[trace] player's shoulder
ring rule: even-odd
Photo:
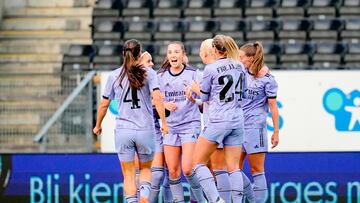
[[[185,65],[185,70],[190,71],[196,72],[198,69],[197,68],[192,66],[188,64]]]
[[[109,74],[109,78],[116,79],[114,78],[118,78],[121,73],[121,72],[123,68],[122,66],[114,70],[112,70]]]

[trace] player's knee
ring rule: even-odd
[[[168,169],[169,171],[169,177],[172,179],[177,179],[180,175],[180,170],[179,170],[175,168],[170,168]]]
[[[190,176],[193,172],[191,167],[189,166],[185,166],[187,167],[183,167],[182,169],[185,176]]]
[[[263,166],[259,166],[255,165],[256,166],[251,166],[251,173],[254,174],[264,172],[264,167]]]

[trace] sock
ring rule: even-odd
[[[151,183],[146,181],[142,182],[141,182],[139,187],[140,193],[140,197],[143,197],[148,198],[150,194],[151,188]]]
[[[164,203],[173,203],[173,199],[172,194],[170,189],[169,178],[169,172],[167,168],[165,168],[164,178],[163,185],[163,193]]]
[[[214,179],[209,169],[203,164],[199,164],[195,166],[194,170],[197,178],[207,198],[210,203],[217,202],[220,198],[219,194],[216,187]]]
[[[184,196],[183,187],[181,182],[180,177],[179,178],[174,180],[170,179],[169,180],[170,187],[173,198],[174,203],[184,203]]]
[[[226,202],[231,202],[231,184],[229,179],[229,175],[227,171],[228,170],[214,170],[214,172],[217,184],[217,189],[221,198]]]
[[[139,168],[136,168],[136,178],[135,176],[136,180],[135,178],[136,183],[137,193],[137,197],[140,197],[139,182],[140,171]]]
[[[187,180],[190,185],[191,192],[190,193],[192,192],[193,196],[194,196],[198,203],[204,203],[205,201],[205,199],[202,190],[201,186],[197,178],[196,177],[194,172],[192,172],[192,174],[188,176],[185,176]]]
[[[244,195],[243,199],[245,200],[246,199],[250,202],[254,202],[255,200],[253,188],[251,183],[249,179],[246,175],[246,174],[242,172],[243,179]]]
[[[126,196],[127,203],[138,203],[138,200],[136,195],[128,195],[130,196]]]
[[[265,174],[264,172],[260,173],[253,174],[253,182],[254,180],[253,187],[255,199],[255,202],[258,203],[262,203],[265,201],[267,193],[267,183],[266,179]]]
[[[230,172],[229,175],[231,186],[231,191],[232,201],[235,202],[242,202],[243,194],[243,180],[242,173],[240,169],[237,169],[237,170]]]
[[[151,187],[151,191],[148,200],[151,203],[156,203],[157,198],[160,190],[160,185],[162,182],[164,174],[164,168],[162,167],[152,167],[151,170],[152,174]]]

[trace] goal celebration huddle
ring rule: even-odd
[[[260,42],[248,43],[239,47],[230,36],[217,35],[213,38],[204,40],[201,44],[199,55],[206,68],[201,72],[192,66],[186,55],[183,43],[176,41],[168,43],[164,63],[154,65],[151,55],[143,49],[139,40],[132,39],[125,42],[123,46],[123,63],[121,67],[111,72],[108,78],[102,100],[97,113],[97,120],[93,132],[99,136],[102,131],[101,124],[110,104],[111,100],[118,99],[118,114],[115,124],[115,147],[124,177],[124,192],[128,203],[154,203],[161,197],[165,203],[178,203],[185,202],[181,176],[183,174],[190,186],[191,202],[206,203],[236,203],[249,202],[264,203],[267,195],[267,185],[264,167],[265,155],[268,150],[268,137],[266,127],[266,119],[269,111],[271,112],[274,131],[269,137],[272,149],[279,144],[279,118],[276,99],[278,87],[277,83],[265,64],[262,44]],[[245,174],[242,170],[244,161],[247,156],[252,174]],[[163,197],[157,196],[162,188]]]

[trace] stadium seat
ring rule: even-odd
[[[123,7],[122,16],[127,19],[130,18],[149,18],[151,15],[151,11],[153,7],[153,1],[151,0],[123,0]]]
[[[281,28],[279,32],[279,38],[282,40],[296,39],[297,40],[306,40],[307,38],[307,32],[312,29],[313,25],[313,21],[309,21],[308,19],[304,18],[300,19],[296,18],[282,18]]]
[[[202,40],[208,38],[212,38],[214,34],[218,29],[220,23],[216,20],[202,20],[192,19],[188,19],[184,22],[186,22],[185,36],[185,40]]]
[[[279,17],[288,16],[297,17],[301,18],[305,16],[307,11],[307,8],[310,6],[311,0],[283,0],[280,5],[280,7],[276,9],[276,15]]]
[[[342,0],[312,0],[312,3],[308,10],[309,17],[310,16],[317,16],[322,15],[320,16],[334,17],[336,16],[336,12],[339,7],[340,7]]]
[[[341,42],[334,42],[327,41],[323,42],[317,42],[316,47],[316,51],[313,58],[313,63],[314,61],[313,67],[316,68],[320,68],[335,69],[341,66],[341,61],[347,50],[347,47],[345,43]]]
[[[233,18],[237,18],[242,17],[242,9],[244,6],[244,0],[218,0],[217,4],[215,5],[214,12],[214,16],[218,18],[226,18],[230,17]]]
[[[84,70],[88,70],[91,68],[90,65],[96,53],[96,48],[92,45],[71,45],[68,52],[64,54],[62,71]]]
[[[204,17],[211,17],[212,10],[214,5],[215,5],[215,0],[188,0],[188,3],[185,10],[184,11],[184,16],[187,17],[201,16]]]
[[[340,16],[343,18],[347,17],[352,18],[358,18],[360,15],[360,8],[359,10],[360,5],[360,1],[358,0],[343,0],[343,3],[339,10]]]
[[[95,56],[93,61],[94,65],[94,69],[99,70],[112,70],[117,68],[121,65],[123,57],[122,58],[122,53],[123,47],[120,45],[101,45],[103,46],[98,46],[98,51],[96,56]]]
[[[117,17],[121,15],[122,3],[121,1],[117,0],[97,0],[93,11],[93,17],[95,18],[99,16],[106,16]]]
[[[200,49],[201,41],[192,42],[190,41],[191,42],[186,42],[185,45],[186,50],[189,61],[189,63],[193,66],[200,68],[203,68],[204,66],[201,59],[199,55],[200,51]]]
[[[264,41],[266,42],[262,42],[263,48],[264,49],[265,63],[266,64],[271,68],[276,68],[279,60],[279,56],[283,51],[282,52],[283,48],[280,43],[276,43],[269,41]]]
[[[271,18],[273,17],[274,9],[276,9],[280,4],[280,0],[249,0],[246,2],[245,15],[248,18],[258,18],[256,17],[261,16],[264,18]]]
[[[349,42],[348,46],[348,50],[345,56],[345,60],[346,66],[347,67],[350,69],[360,69],[360,56],[359,58],[360,52],[360,41],[355,41],[354,39],[354,42]]]
[[[246,33],[246,40],[248,41],[261,40],[274,40],[280,28],[280,22],[274,19],[275,20],[251,20],[247,22],[250,24],[250,28]]]
[[[349,19],[345,19],[345,28],[341,33],[341,37],[344,41],[345,40],[359,39],[360,35],[360,18],[353,18]]]
[[[122,21],[116,21],[104,20],[106,21],[102,21],[95,23],[94,24],[93,39],[95,44],[118,44],[121,42],[122,36],[124,30],[124,26],[125,26]]]
[[[156,27],[156,22],[152,20],[140,20],[138,21],[126,21],[126,26],[125,31],[123,37],[124,40],[133,39],[133,38],[144,41],[151,41]]]
[[[223,34],[228,35],[234,38],[235,41],[239,42],[244,40],[244,32],[247,30],[248,26],[247,22],[246,21],[230,19],[223,19],[220,24],[219,26],[219,30],[217,34]]]
[[[302,69],[307,67],[310,62],[310,57],[314,54],[315,50],[315,45],[311,42],[301,42],[294,40],[290,40],[285,43],[283,43],[283,52],[280,56],[281,65],[283,69]]]
[[[164,18],[162,17],[171,18],[180,18],[182,13],[183,8],[184,9],[186,1],[178,0],[158,0],[157,3],[154,8],[153,15],[156,18]]]
[[[314,24],[313,28],[310,32],[310,38],[314,40],[337,40],[338,38],[339,33],[344,27],[344,21],[341,19],[334,18],[336,19],[320,19],[314,20]]]
[[[157,26],[156,30],[154,34],[154,39],[157,40],[173,40],[182,41],[182,33],[184,29],[184,22],[183,24],[182,20],[178,20],[174,19],[176,20],[161,20],[157,21]]]

